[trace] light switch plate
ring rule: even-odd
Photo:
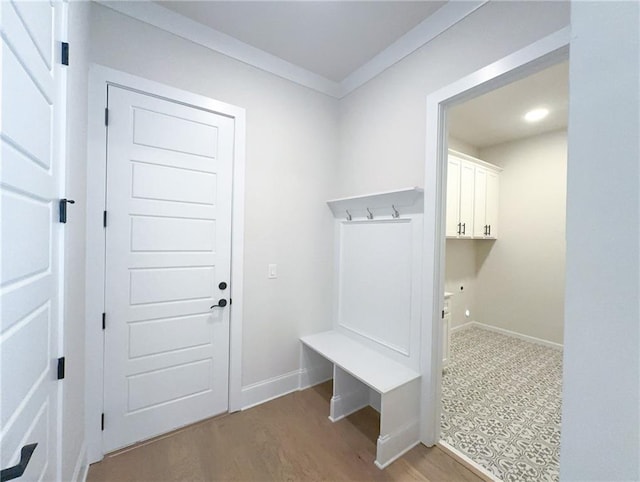
[[[273,279],[277,278],[277,265],[275,264],[269,264],[268,267],[268,277],[269,279]]]

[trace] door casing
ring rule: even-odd
[[[449,107],[456,105],[520,79],[567,59],[569,55],[570,27],[566,27],[522,49],[429,94],[426,101],[426,147],[424,192],[423,283],[423,303],[421,327],[421,345],[423,349],[421,360],[422,385],[421,390],[421,406],[425,408],[421,415],[420,430],[420,440],[424,445],[433,446],[440,441],[441,382],[442,376],[442,329],[441,316],[444,300],[446,223],[447,135],[446,112]]]
[[[88,109],[88,137],[87,194],[86,280],[87,285],[86,322],[85,429],[88,463],[100,461],[104,455],[101,426],[101,416],[103,409],[104,348],[102,324],[102,314],[105,310],[105,231],[103,225],[103,214],[106,196],[106,142],[105,109],[107,105],[107,85],[117,86],[207,110],[233,118],[235,123],[232,186],[232,223],[230,296],[234,301],[230,322],[229,397],[229,412],[241,410],[242,320],[243,314],[243,266],[246,113],[244,108],[239,107],[96,64],[91,64],[89,74]]]

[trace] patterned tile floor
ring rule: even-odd
[[[450,362],[444,373],[442,385],[442,439],[504,481],[557,481],[559,477],[559,461],[562,373],[562,351],[535,344],[479,328],[473,327],[452,333]]]

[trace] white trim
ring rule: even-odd
[[[127,2],[96,0],[99,4],[125,15],[148,24],[257,68],[330,96],[338,98],[341,91],[340,84],[293,64],[267,52],[240,41],[235,38],[179,14],[150,1],[141,1]]]
[[[443,440],[439,440],[438,444],[443,451],[453,458],[458,458],[462,464],[467,466],[470,470],[486,480],[496,482],[502,482],[502,481],[482,466]]]
[[[150,1],[128,2],[101,0],[95,0],[98,4],[148,24],[262,70],[335,98],[342,98],[374,78],[393,65],[438,36],[485,4],[488,0],[475,0],[464,2],[448,2],[443,6],[370,60],[353,72],[340,82],[336,82],[241,41],[235,38],[170,10]]]
[[[462,324],[451,328],[450,331],[452,333],[459,331],[463,331],[469,329],[473,327],[473,322],[466,322]]]
[[[238,411],[241,407],[242,320],[243,296],[244,218],[246,113],[245,109],[92,63],[89,73],[88,116],[88,171],[91,175],[87,177],[87,263],[86,273],[87,279],[86,330],[85,429],[87,445],[87,458],[90,463],[103,459],[102,434],[99,421],[103,408],[103,332],[101,328],[101,317],[104,310],[104,280],[105,240],[102,220],[105,198],[106,160],[106,129],[104,123],[104,110],[107,103],[107,85],[118,85],[222,114],[235,119],[232,231],[232,252],[231,256],[232,274],[231,296],[234,300],[230,323],[229,398],[229,411]]]
[[[441,312],[443,308],[444,292],[445,217],[444,213],[447,148],[446,135],[446,108],[460,103],[524,77],[567,58],[571,36],[570,28],[566,27],[520,50],[458,80],[428,95],[426,101],[426,144],[424,193],[423,298],[421,341],[424,355],[421,359],[422,390],[421,397],[421,406],[426,407],[421,418],[420,439],[426,446],[434,446],[440,439],[441,382],[442,374],[442,333]]]
[[[379,469],[383,469],[408,452],[420,443],[418,436],[419,434],[419,420],[415,420],[393,433],[378,437],[377,442],[376,459],[374,463]],[[407,447],[402,450],[398,451],[398,447]],[[378,462],[378,459],[385,461],[382,463]]]
[[[88,472],[89,465],[86,460],[86,448],[87,450],[86,439],[82,445],[77,458],[72,477],[72,480],[76,482],[85,482]]]
[[[242,390],[241,396],[242,398],[242,411],[288,394],[299,390],[299,388],[301,370],[295,370],[288,373],[245,386]]]
[[[546,340],[523,334],[495,326],[475,321],[472,321],[465,324],[468,328],[475,327],[485,330],[495,332],[507,336],[547,347],[558,350],[563,350],[563,344],[558,343]]]
[[[485,4],[487,0],[475,0],[462,2],[448,2],[443,6],[370,60],[346,77],[340,84],[342,97],[347,95],[374,78],[393,65],[423,46]]]

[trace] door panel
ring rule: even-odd
[[[59,182],[60,160],[55,139],[65,139],[61,113],[62,105],[54,104],[54,99],[63,99],[64,86],[60,67],[53,64],[53,50],[62,14],[61,7],[47,2],[26,2],[4,1],[0,3],[1,35],[1,113],[0,156],[2,179],[0,186],[0,392],[2,396],[0,415],[0,469],[18,464],[22,446],[33,443],[38,444],[21,480],[56,480],[58,464],[57,430],[58,408],[58,383],[54,369],[58,351],[59,272],[58,267],[60,227],[55,218],[60,189]]]
[[[474,188],[475,192],[474,199],[474,222],[473,233],[474,237],[483,237],[486,235],[485,230],[485,226],[488,224],[486,220],[486,201],[487,179],[487,171],[481,167],[476,166],[475,171],[475,183]]]
[[[105,334],[105,417],[104,450],[110,451],[226,411],[228,403],[229,307],[209,309],[229,292],[218,290],[218,284],[230,277],[231,180],[234,127],[232,119],[199,109],[111,86],[108,90],[109,116],[107,152],[106,305],[107,327]]]
[[[458,235],[458,226],[460,215],[460,160],[450,157],[448,161],[447,178],[446,215],[446,236],[455,237]]]
[[[462,225],[462,229],[460,237],[465,238],[471,238],[473,229],[473,214],[474,192],[474,168],[472,165],[465,162],[461,162],[460,187],[460,222]]]

